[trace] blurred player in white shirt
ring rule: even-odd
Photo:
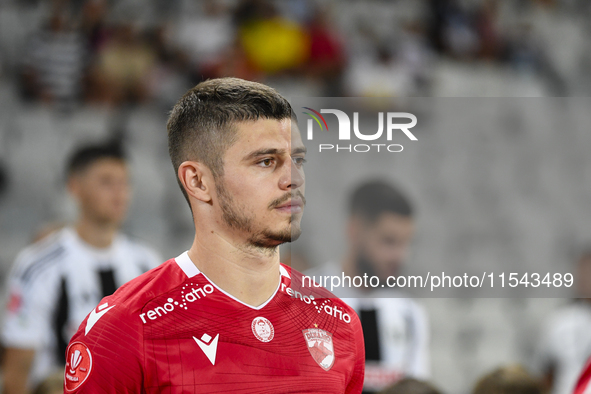
[[[118,231],[127,213],[131,192],[128,170],[124,154],[118,143],[83,147],[75,152],[68,163],[67,174],[67,188],[78,204],[79,214],[74,224],[57,231],[21,251],[17,257],[8,280],[9,299],[5,314],[2,332],[2,343],[6,350],[3,364],[4,382],[4,394],[26,393],[46,377],[65,364],[65,351],[70,338],[87,315],[105,295],[112,294],[118,287],[160,263],[160,258],[149,248],[131,240]]]
[[[392,289],[376,291],[360,288],[341,288],[334,293],[339,296],[356,310],[361,320],[364,333],[366,362],[364,393],[375,393],[404,377],[429,378],[429,347],[428,318],[422,307],[413,300],[396,290]],[[335,275],[340,277],[343,273],[348,276],[376,276],[380,278],[381,283],[385,283],[387,277],[399,275],[410,246],[414,233],[413,209],[409,200],[398,190],[390,184],[380,181],[370,181],[358,186],[350,196],[350,215],[347,226],[348,250],[341,263],[331,262],[309,271],[307,275]]]
[[[534,368],[543,377],[546,384],[552,394],[572,394],[579,376],[587,361],[591,356],[591,248],[580,252],[577,263],[577,269],[574,274],[577,281],[577,294],[580,298],[556,311],[551,315],[543,326],[541,340],[537,349]]]

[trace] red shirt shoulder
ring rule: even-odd
[[[139,310],[149,301],[168,291],[172,288],[181,284],[186,278],[185,274],[179,269],[175,259],[170,259],[154,269],[148,271],[123,285],[112,295],[104,299],[109,300],[113,303],[117,303],[121,305],[129,311]]]
[[[591,390],[591,357],[587,362],[586,366],[583,371],[574,390],[573,394],[588,394]]]
[[[173,258],[121,286],[113,295],[104,298],[94,310],[90,312],[70,341],[66,354],[65,393],[102,392],[110,392],[114,386],[122,393],[136,393],[141,391],[142,379],[143,332],[141,328],[141,320],[138,316],[144,305],[173,287],[177,286],[184,280],[183,273],[178,267]]]

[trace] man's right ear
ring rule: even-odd
[[[202,163],[194,161],[185,161],[179,166],[177,175],[187,194],[200,201],[207,203],[211,201],[214,184],[213,176],[210,169]]]

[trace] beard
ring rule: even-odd
[[[357,254],[355,261],[356,263],[357,269],[359,273],[365,273],[369,276],[380,276],[377,271],[374,267],[374,265],[367,256],[364,250],[360,250]],[[380,278],[380,280],[382,279],[384,278]]]
[[[298,239],[301,233],[299,222],[293,223],[294,215],[290,215],[289,224],[285,229],[273,231],[267,228],[259,229],[255,229],[256,215],[247,213],[248,211],[244,206],[240,207],[235,201],[230,193],[226,189],[222,179],[216,182],[216,191],[219,198],[219,201],[223,222],[231,228],[251,234],[246,242],[248,246],[273,251],[281,244],[294,241]],[[291,198],[291,192],[279,198],[269,204],[268,208],[271,210],[277,206],[287,201]],[[296,194],[304,201],[302,193],[298,191]]]
[[[387,281],[388,276],[392,276],[396,277],[400,274],[401,268],[400,262],[391,262],[391,266],[388,272],[382,272],[378,269],[376,264],[372,261],[367,252],[365,248],[361,248],[357,253],[355,260],[356,268],[360,274],[367,274],[369,277],[374,276],[378,277],[381,281]]]

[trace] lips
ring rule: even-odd
[[[285,212],[294,213],[298,213],[302,211],[304,205],[302,200],[298,199],[293,199],[291,200],[286,202],[276,207],[277,210]]]

